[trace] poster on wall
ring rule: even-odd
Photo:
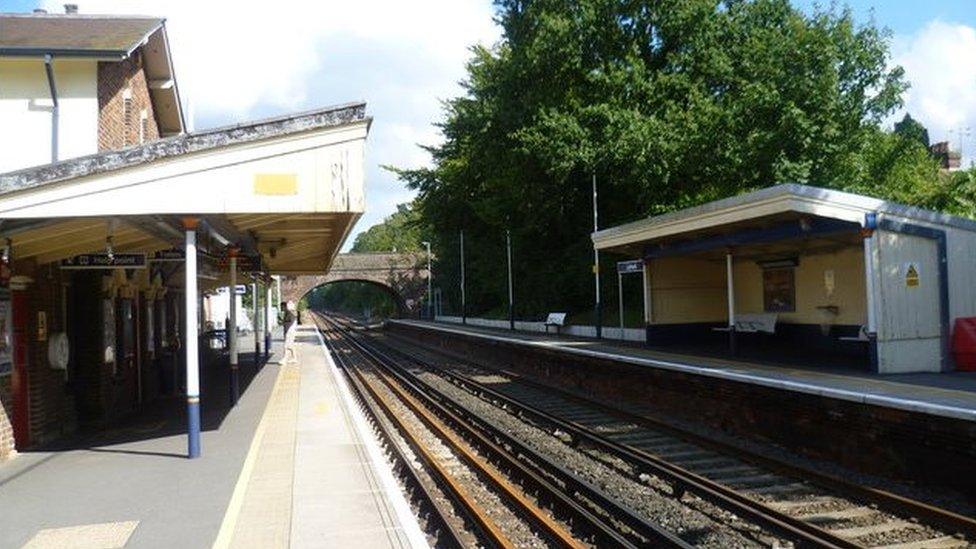
[[[10,291],[6,288],[0,288],[0,376],[10,375],[12,371],[12,308],[10,296]]]
[[[114,366],[115,360],[116,320],[115,322],[115,310],[112,299],[103,299],[103,319],[103,337],[104,363],[113,363],[113,374],[117,373]]]

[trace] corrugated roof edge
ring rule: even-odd
[[[185,154],[204,151],[230,145],[329,127],[335,127],[362,121],[371,122],[371,118],[366,116],[366,102],[355,102],[276,117],[262,119],[165,138],[142,145],[98,153],[86,156],[0,174],[0,195],[32,188],[52,183],[123,169]]]
[[[789,195],[804,198],[840,201],[862,208],[866,211],[873,211],[883,214],[893,215],[930,223],[945,225],[976,232],[976,220],[847,192],[795,183],[785,183],[718,200],[676,211],[650,217],[608,228],[592,233],[591,237],[594,241],[623,234],[628,232],[650,228],[656,225],[681,221],[701,215],[726,209],[746,205],[751,202],[765,200]]]

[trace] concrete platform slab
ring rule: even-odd
[[[302,326],[296,329],[293,346],[294,362],[288,361],[283,366],[232,497],[215,547],[348,547],[426,547],[426,541],[368,430],[322,340],[314,328]]]

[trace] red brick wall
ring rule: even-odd
[[[141,51],[137,51],[134,55],[122,62],[98,62],[98,85],[97,89],[99,108],[98,151],[117,149],[140,144],[140,135],[141,113],[144,109],[148,113],[144,135],[146,143],[159,138],[158,126],[151,103],[146,75],[143,69]],[[129,90],[131,99],[127,122],[125,104],[126,90]]]
[[[14,448],[13,431],[11,422],[12,412],[11,375],[0,377],[0,461],[6,459],[12,452]]]
[[[68,381],[64,371],[51,368],[47,354],[49,336],[66,330],[62,320],[62,294],[65,290],[63,284],[66,280],[63,273],[58,269],[38,268],[32,275],[34,282],[27,288],[31,310],[29,317],[29,353],[30,429],[31,445],[41,444],[76,429],[74,402],[67,385]],[[46,318],[47,334],[44,340],[39,339],[39,312],[43,312]]]

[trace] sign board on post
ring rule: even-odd
[[[146,268],[147,262],[146,254],[115,254],[111,255],[105,254],[82,254],[61,261],[60,268],[70,270],[99,269],[107,269],[124,268],[141,269]]]
[[[150,261],[155,262],[183,262],[185,259],[185,250],[181,248],[173,248],[166,250],[161,250],[154,253]]]
[[[644,264],[643,260],[631,260],[627,261],[623,261],[617,262],[617,270],[619,274],[626,274],[639,272],[643,271]]]

